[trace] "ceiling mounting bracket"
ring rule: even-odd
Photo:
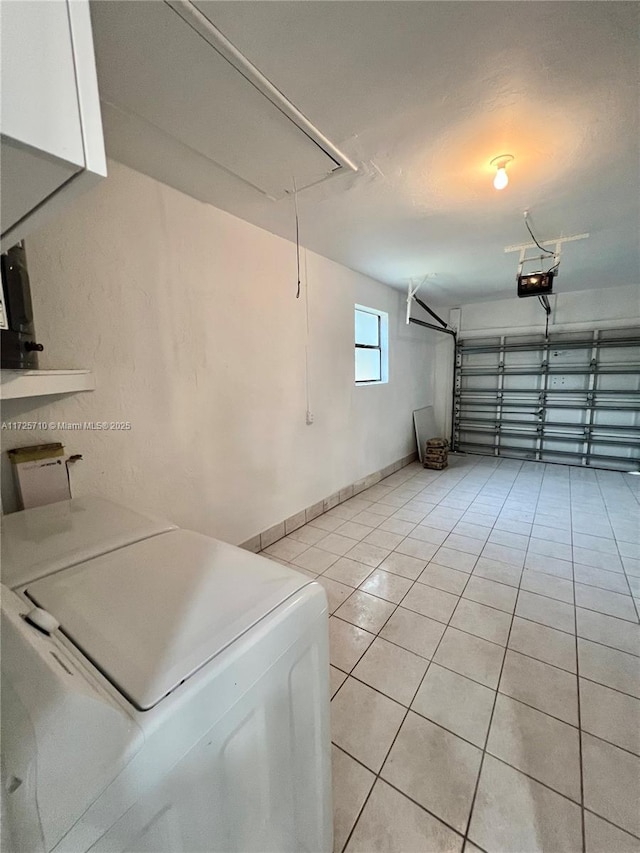
[[[439,331],[445,331],[450,334],[452,331],[444,320],[431,309],[420,299],[416,295],[418,290],[427,280],[430,274],[427,274],[418,284],[414,286],[413,279],[410,279],[408,285],[406,323],[414,322],[410,315],[412,301],[415,301],[425,311],[440,324],[440,327],[431,326]],[[435,274],[430,275],[435,276]]]
[[[565,243],[589,238],[590,233],[582,233],[584,234],[573,235],[565,237],[562,236],[549,240],[542,241],[540,245],[543,247],[548,245],[555,247],[549,250],[549,256],[539,254],[540,248],[534,242],[530,242],[523,244],[511,245],[504,248],[504,253],[519,252],[519,261],[517,275],[520,276],[523,270],[524,264],[538,261],[551,260],[551,254],[553,258],[553,267],[557,267],[560,262],[562,249],[562,245]],[[538,254],[531,255],[527,255],[527,251],[537,248]]]
[[[406,323],[408,324],[412,321],[410,315],[412,302],[414,301],[419,305],[446,330],[448,330],[448,324],[441,318],[420,299],[416,295],[420,287],[425,284],[429,277],[435,277],[435,274],[426,274],[418,284],[414,286],[414,278],[409,279],[407,293]]]
[[[428,273],[419,283],[414,286],[414,279],[410,277],[407,289],[406,312],[406,324],[410,324],[410,314],[412,301],[419,289],[426,281],[428,277]]]

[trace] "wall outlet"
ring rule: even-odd
[[[312,412],[308,410],[307,409],[306,416],[306,424],[309,425],[313,424],[314,420],[314,416]]]

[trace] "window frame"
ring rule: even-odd
[[[373,350],[377,350],[379,354],[379,363],[380,367],[379,374],[380,378],[371,380],[355,380],[356,387],[371,385],[379,385],[388,383],[388,314],[380,310],[358,304],[354,305],[354,356],[358,349]],[[370,314],[376,317],[377,321],[378,333],[377,337],[378,345],[360,344],[355,340],[355,322],[356,312],[360,312]]]

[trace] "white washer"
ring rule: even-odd
[[[332,848],[328,671],[327,608],[323,587],[279,564],[190,531],[168,530],[49,574],[43,570],[11,591],[3,588],[3,824],[3,849],[13,851],[177,853],[181,851],[328,853]],[[32,608],[41,608],[30,618],[45,631],[24,619]]]

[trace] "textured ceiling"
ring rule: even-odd
[[[504,246],[528,242],[522,212],[528,208],[539,240],[589,231],[590,239],[565,245],[556,291],[640,283],[640,169],[638,4],[630,2],[414,2],[384,1],[199,2],[209,18],[315,125],[360,166],[357,174],[337,177],[299,193],[301,241],[309,248],[394,286],[405,287],[409,279],[431,275],[422,292],[436,304],[451,305],[514,294],[517,254],[504,255]],[[286,238],[294,235],[292,200],[273,201],[226,180],[223,184],[203,177],[204,199]],[[146,165],[144,138],[124,140],[123,131],[105,116],[109,154],[191,194],[172,158]],[[500,193],[493,189],[489,160],[502,153],[514,154],[509,187]],[[118,57],[98,52],[99,81],[118,73]]]

